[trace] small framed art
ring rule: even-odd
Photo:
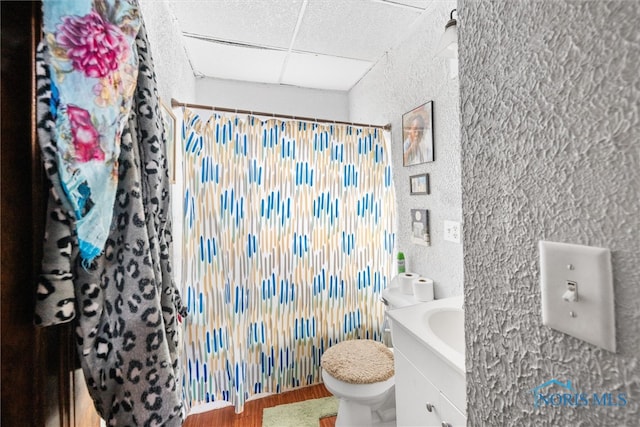
[[[161,113],[166,135],[166,141],[167,145],[166,149],[167,159],[167,165],[169,172],[169,178],[171,183],[176,183],[176,158],[177,122],[176,117],[170,108],[161,100],[160,101]]]
[[[429,216],[429,211],[425,209],[411,209],[411,237],[413,243],[426,246],[430,246]]]
[[[422,174],[414,175],[410,176],[410,194],[413,195],[430,194],[429,183],[429,174],[425,173],[426,174]]]
[[[433,111],[433,101],[430,101],[404,114],[402,118],[403,138],[403,166],[409,166],[434,161]]]

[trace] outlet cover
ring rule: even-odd
[[[461,239],[461,226],[460,222],[454,221],[444,220],[444,240],[456,243],[460,243]]]

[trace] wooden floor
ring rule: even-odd
[[[244,410],[241,414],[235,414],[234,409],[232,406],[222,408],[203,413],[188,416],[182,427],[210,427],[214,426],[235,427],[262,427],[262,413],[264,408],[311,399],[331,396],[323,384],[319,384],[254,400],[249,401],[245,403]],[[321,419],[319,427],[335,427],[335,416]]]

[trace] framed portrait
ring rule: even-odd
[[[167,154],[167,164],[169,172],[169,178],[171,183],[176,183],[176,163],[177,127],[177,122],[176,117],[170,108],[161,100],[160,101],[162,119],[165,129],[167,148],[166,152]]]
[[[429,216],[429,211],[425,209],[411,209],[411,238],[413,243],[426,246],[430,246]]]
[[[402,118],[403,142],[403,166],[410,166],[434,161],[433,101],[430,101],[404,114]]]
[[[430,194],[429,183],[429,174],[425,173],[426,174],[422,174],[414,175],[410,176],[410,194],[413,195]]]

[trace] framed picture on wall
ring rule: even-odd
[[[410,166],[434,161],[433,111],[433,101],[430,101],[404,114],[402,118],[403,140],[403,166]]]
[[[161,112],[167,141],[167,164],[169,172],[169,178],[171,183],[176,183],[176,158],[177,122],[176,117],[170,108],[160,99]]]
[[[429,183],[429,174],[425,173],[425,174],[414,175],[410,176],[410,194],[413,195],[430,194]]]
[[[430,246],[429,216],[429,211],[425,209],[411,209],[411,237],[413,243],[426,246]]]

